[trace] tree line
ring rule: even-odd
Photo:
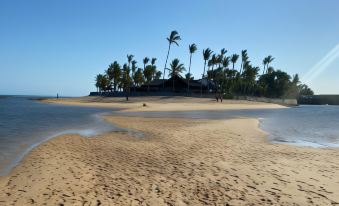
[[[240,54],[235,54],[227,55],[227,51],[224,47],[218,52],[213,52],[210,48],[202,49],[202,74],[200,82],[201,86],[200,93],[203,94],[203,81],[208,82],[207,87],[207,92],[219,92],[229,96],[238,95],[262,96],[272,98],[295,98],[300,95],[313,95],[313,91],[306,85],[300,82],[298,74],[292,76],[281,70],[273,68],[271,65],[275,58],[269,55],[262,60],[262,68],[252,65],[247,50],[242,50]],[[97,74],[95,84],[99,92],[105,91],[109,91],[113,92],[120,91],[130,92],[130,88],[140,87],[142,85],[148,85],[154,80],[162,78],[163,82],[163,89],[167,70],[169,77],[176,77],[184,78],[187,82],[187,92],[190,93],[190,83],[194,78],[191,73],[191,69],[192,57],[198,49],[197,45],[193,43],[188,46],[189,57],[188,72],[182,76],[186,69],[177,57],[170,62],[169,68],[167,68],[168,59],[172,45],[179,46],[180,37],[177,31],[172,31],[167,39],[168,47],[165,64],[162,71],[158,70],[156,63],[156,58],[149,59],[147,56],[142,61],[143,68],[139,67],[133,55],[127,55],[127,62],[122,66],[116,61],[109,65],[104,74]],[[239,68],[234,67],[237,63],[241,63]],[[173,92],[175,87],[173,78]]]

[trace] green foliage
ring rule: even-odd
[[[183,64],[180,63],[179,59],[175,58],[177,59],[175,59],[171,62],[169,72],[170,70],[169,76],[173,77],[177,76],[182,77],[181,74],[182,72],[186,71],[186,70]]]
[[[162,75],[162,72],[161,71],[157,71],[155,74],[154,80],[155,79],[160,79]]]
[[[148,91],[149,89],[149,84],[152,80],[154,72],[154,67],[151,65],[147,65],[144,70],[143,72],[145,79],[146,82],[148,86]]]
[[[185,75],[185,79],[188,80],[194,80],[194,78],[191,73],[186,73]]]
[[[138,68],[135,73],[133,77],[133,80],[135,84],[135,86],[141,86],[144,81],[143,70],[140,68]]]
[[[238,54],[234,54],[231,56],[232,68],[233,70],[234,68],[234,66],[237,61],[239,57],[239,55]]]
[[[109,81],[106,75],[98,74],[96,77],[96,81],[95,86],[98,88],[100,92],[105,91],[107,91],[109,87]]]
[[[129,92],[130,90],[130,88],[132,81],[130,74],[130,69],[127,64],[125,64],[123,65],[121,81],[121,85],[124,90],[124,91]]]
[[[178,34],[178,32],[174,30],[174,31],[171,32],[169,37],[167,39],[169,43],[169,44],[173,44],[174,43],[178,46],[179,46],[178,41],[182,40],[181,39],[181,38]]]
[[[196,44],[192,43],[194,44],[189,45],[189,53],[191,54],[196,53],[194,52],[198,49],[197,48]]]
[[[308,86],[304,84],[300,84],[298,87],[299,95],[314,95],[314,93]]]
[[[301,83],[298,75],[291,76],[280,70],[275,70],[271,65],[275,58],[270,55],[266,56],[262,62],[263,66],[262,75],[259,75],[259,67],[253,66],[248,55],[247,50],[242,50],[240,55],[234,53],[230,56],[226,56],[227,50],[223,47],[219,53],[213,53],[211,49],[207,48],[202,51],[203,57],[203,68],[202,79],[207,78],[208,82],[208,87],[212,86],[213,92],[222,92],[226,97],[232,97],[236,95],[248,95],[263,96],[273,98],[295,98],[301,95],[313,95],[313,91],[306,85]],[[170,64],[170,68],[166,68],[170,50],[173,43],[179,46],[180,37],[177,31],[172,31],[167,39],[168,43],[168,49],[165,63],[164,72],[158,71],[156,65],[157,57],[150,60],[147,56],[142,60],[144,69],[138,68],[133,55],[127,55],[127,62],[121,67],[116,60],[105,70],[105,74],[100,74],[96,76],[95,86],[101,91],[117,91],[117,87],[125,91],[129,91],[131,86],[141,86],[145,81],[148,85],[152,80],[156,79],[164,78],[166,69],[169,69],[169,76],[173,78],[173,91],[175,91],[174,78],[178,77],[183,78],[182,73],[186,71],[184,66],[178,59],[174,59]],[[190,56],[189,61],[189,70],[185,77],[188,86],[186,91],[189,91],[189,85],[193,77],[191,73],[191,66],[192,56],[197,50],[197,45],[193,43],[188,47]],[[239,68],[235,68],[235,65],[241,57],[241,64]],[[203,88],[201,83],[201,93]],[[232,68],[229,67],[232,63]]]

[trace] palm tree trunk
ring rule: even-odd
[[[202,97],[202,92],[203,78],[205,73],[206,61],[206,59],[204,63],[204,68],[202,77],[201,82],[201,95]]]
[[[263,74],[264,76],[265,70],[265,66],[267,65],[264,65]]]
[[[166,58],[164,69],[163,78],[163,91],[164,89],[164,84],[165,72],[167,64],[169,54],[170,50],[171,43],[169,43],[168,52]]]
[[[240,69],[239,74],[241,75],[242,72],[243,62],[242,60]]]
[[[190,78],[190,74],[191,64],[192,52],[190,55],[189,71],[189,77],[187,81],[187,93],[189,93],[189,88]]]
[[[175,92],[174,81],[174,76],[173,79],[173,92]]]
[[[116,92],[116,80],[114,80],[114,92]]]

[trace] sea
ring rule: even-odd
[[[5,174],[22,159],[22,157],[26,154],[33,148],[43,142],[57,136],[65,134],[78,134],[89,137],[100,133],[117,130],[118,131],[121,129],[104,121],[101,115],[111,111],[112,110],[72,106],[65,106],[61,105],[44,103],[37,101],[37,97],[27,96],[0,96],[0,176]]]
[[[258,118],[260,121],[260,128],[268,133],[268,139],[273,142],[279,144],[288,144],[305,147],[339,147],[339,106],[319,105],[302,105],[295,107],[280,109],[258,109],[238,110],[216,111],[197,111],[175,112],[141,112],[135,113],[131,112],[127,113],[112,109],[104,109],[85,107],[60,105],[44,103],[37,101],[37,97],[27,96],[0,96],[0,176],[7,174],[31,149],[45,141],[57,136],[65,134],[79,134],[90,138],[95,135],[106,132],[113,131],[125,131],[133,133],[133,131],[110,124],[103,120],[102,115],[107,114],[131,116],[160,117],[176,117],[189,118],[220,119],[225,120],[233,118]],[[142,137],[142,134],[137,133],[136,137]]]

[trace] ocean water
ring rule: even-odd
[[[268,139],[275,143],[288,144],[301,146],[318,147],[339,147],[339,106],[319,105],[301,105],[296,107],[280,109],[258,109],[240,110],[218,111],[198,111],[176,112],[157,112],[127,113],[116,112],[121,115],[136,116],[159,117],[172,117],[193,118],[216,119],[247,118],[259,118],[260,122],[260,128],[268,133]]]
[[[121,129],[105,122],[99,115],[112,110],[69,106],[40,103],[41,102],[31,100],[30,97],[10,96],[0,96],[0,175],[6,174],[9,170],[21,160],[21,158],[35,146],[42,142],[59,135],[72,133],[87,136],[91,136],[99,133],[111,131],[120,131]]]
[[[29,97],[7,96],[9,97],[0,96],[0,176],[9,172],[11,168],[17,164],[22,158],[26,154],[33,148],[42,142],[59,135],[72,133],[90,137],[97,134],[110,131],[128,132],[130,134],[139,137],[143,137],[141,133],[122,128],[117,127],[104,121],[101,117],[102,114],[108,113],[112,114],[112,109],[101,109],[41,103],[33,100]],[[268,139],[275,143],[315,147],[339,147],[339,106],[329,106],[325,105],[313,106],[307,106],[301,105],[301,106],[284,109],[266,109],[244,110],[214,111],[161,112],[147,112],[129,113],[117,111],[113,111],[113,115],[139,116],[152,117],[174,117],[193,118],[216,119],[225,119],[250,117],[260,119],[260,127],[269,134]]]

